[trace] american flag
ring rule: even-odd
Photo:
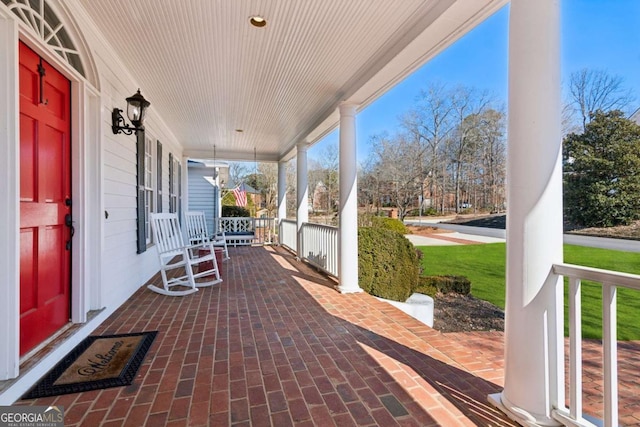
[[[247,204],[247,196],[245,187],[244,183],[243,183],[231,191],[233,192],[236,202],[236,206],[245,207]]]

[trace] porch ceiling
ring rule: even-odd
[[[265,0],[239,1],[113,0],[107,1],[79,0],[96,28],[113,47],[139,84],[144,95],[152,104],[151,109],[168,125],[185,148],[185,155],[198,158],[211,157],[214,143],[219,158],[253,160],[254,147],[259,160],[277,160],[291,156],[296,143],[302,141],[315,142],[335,127],[338,121],[337,106],[342,100],[366,106],[399,81],[504,5],[508,0]],[[265,28],[255,28],[249,24],[249,17],[259,15],[268,20]]]

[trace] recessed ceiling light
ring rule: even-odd
[[[254,16],[250,17],[250,24],[256,27],[260,28],[265,27],[267,23],[264,17],[257,15]]]
[[[240,133],[244,132],[243,129],[235,129],[235,132]]]

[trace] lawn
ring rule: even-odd
[[[428,246],[419,248],[424,254],[422,262],[424,269],[424,275],[463,275],[469,278],[472,283],[472,294],[478,298],[488,301],[502,308],[505,308],[505,243],[456,246]],[[565,262],[575,264],[631,273],[640,274],[640,253],[634,253],[569,245],[565,245],[564,254]],[[640,292],[621,288],[618,292],[618,340],[640,340]],[[594,283],[582,282],[583,336],[589,338],[601,338],[602,312],[601,287]],[[567,289],[565,280],[565,335],[568,330],[566,316],[568,312],[566,299]]]

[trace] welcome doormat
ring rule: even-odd
[[[127,385],[131,384],[157,334],[157,331],[104,336],[89,336],[79,344],[25,395],[21,399],[28,399],[80,392]]]

